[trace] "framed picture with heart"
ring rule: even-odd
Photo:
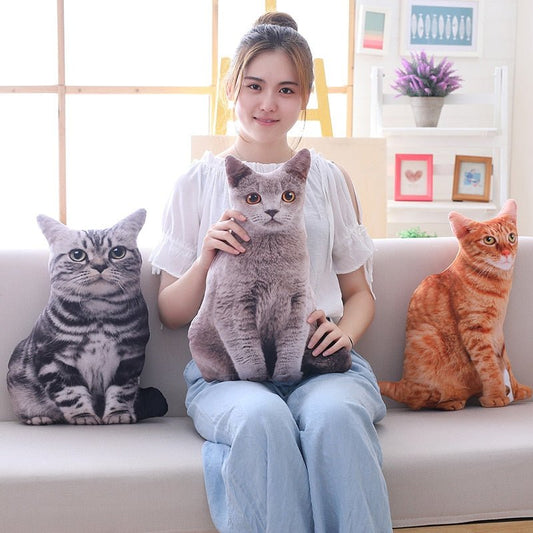
[[[432,201],[433,195],[433,154],[396,154],[395,159],[395,180],[394,199],[397,201]]]

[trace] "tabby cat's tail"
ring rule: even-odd
[[[402,379],[398,382],[380,381],[379,384],[381,394],[390,398],[398,402],[407,404],[411,409],[418,410],[424,408],[433,408],[437,406],[441,399],[440,393],[434,388],[427,385]]]
[[[166,400],[162,393],[157,388],[151,387],[146,388],[139,388],[135,402],[135,412],[138,421],[148,418],[164,416],[168,410],[168,405]]]

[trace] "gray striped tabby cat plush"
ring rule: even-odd
[[[10,358],[7,382],[14,411],[22,422],[35,425],[58,423],[83,424],[103,424],[132,423],[144,418],[165,415],[167,408],[166,401],[158,389],[139,389],[139,377],[144,364],[146,343],[149,337],[147,308],[140,287],[141,257],[135,240],[145,221],[146,210],[138,210],[109,229],[82,231],[73,230],[45,215],[38,216],[38,223],[50,246],[50,263],[51,289],[48,303],[38,319],[29,337],[19,343]]]
[[[309,277],[309,262],[304,221],[304,207],[306,180],[310,165],[310,152],[304,149],[275,171],[265,174],[259,174],[231,155],[225,159],[232,206],[248,218],[242,225],[250,237],[250,241],[244,244],[246,252],[236,256],[226,253],[218,253],[208,272],[205,295],[200,310],[188,329],[191,352],[205,380],[240,380],[287,382],[296,382],[306,375],[346,371],[351,365],[350,351],[343,349],[329,356],[313,356],[306,345],[317,326],[307,324],[307,318],[315,308]]]

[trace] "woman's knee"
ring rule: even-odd
[[[298,435],[299,431],[295,421],[291,412],[284,401],[279,396],[273,395],[254,400],[244,399],[242,403],[234,408],[231,414],[231,424],[233,428],[234,435],[254,440],[260,440],[265,438],[274,439],[277,441],[294,440]]]

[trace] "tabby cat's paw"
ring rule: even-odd
[[[99,417],[94,414],[88,413],[78,414],[73,416],[67,420],[70,424],[79,425],[99,425],[102,423]]]
[[[510,399],[506,396],[482,396],[478,399],[483,407],[500,407],[510,404]]]
[[[52,418],[45,416],[36,416],[24,420],[24,422],[28,425],[47,425],[54,424],[54,420]]]
[[[135,423],[137,420],[134,414],[127,411],[119,411],[111,413],[104,416],[102,420],[103,424],[126,424]]]

